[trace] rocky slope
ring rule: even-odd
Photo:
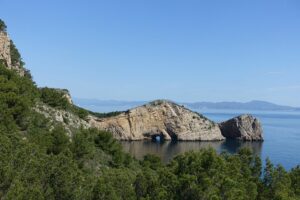
[[[156,139],[157,135],[161,139],[165,140],[192,141],[219,141],[227,138],[234,139],[252,141],[263,140],[262,129],[259,120],[250,115],[244,115],[234,118],[222,123],[218,124],[206,118],[200,114],[194,112],[184,107],[169,101],[163,100],[158,100],[148,104],[123,112],[116,116],[104,118],[100,118],[90,114],[84,120],[73,113],[65,110],[54,108],[42,103],[38,103],[35,109],[38,112],[42,114],[51,121],[61,123],[71,136],[72,131],[81,127],[86,128],[95,128],[111,132],[116,139],[121,140],[126,140],[130,141],[137,140],[149,140]],[[72,102],[69,94],[64,97]]]
[[[87,121],[82,119],[74,113],[61,109],[54,108],[48,105],[41,102],[38,102],[34,108],[32,109],[35,111],[41,114],[48,119],[51,123],[52,124],[56,124],[58,123],[62,125],[70,136],[72,135],[74,130],[81,128],[91,128],[91,124]]]

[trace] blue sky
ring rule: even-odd
[[[300,106],[300,1],[296,0],[180,0],[63,0],[0,0],[1,11],[0,16],[7,24],[10,35],[21,52],[27,68],[31,70],[35,80],[39,86],[45,86],[69,89],[74,97],[87,98],[125,100],[149,100],[163,98],[178,101],[248,101],[254,99],[295,106]]]

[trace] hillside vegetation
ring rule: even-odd
[[[142,161],[137,161],[129,155],[124,153],[119,142],[114,139],[110,133],[96,129],[80,128],[74,129],[70,135],[61,123],[49,120],[43,115],[35,111],[35,105],[42,102],[50,107],[69,111],[85,119],[87,111],[72,105],[63,98],[54,90],[48,88],[39,89],[29,76],[19,76],[14,70],[8,70],[4,64],[0,64],[0,199],[7,200],[68,200],[73,199],[84,200],[123,200],[127,199],[138,200],[157,200],[161,199],[190,200],[198,199],[209,200],[228,200],[247,199],[251,200],[282,199],[300,199],[300,166],[288,171],[280,166],[273,166],[269,160],[263,170],[260,158],[253,155],[249,149],[241,149],[237,154],[231,155],[226,153],[218,154],[212,149],[190,152],[176,157],[167,165],[161,163],[160,159],[151,155],[146,156]],[[4,27],[0,22],[0,30]]]

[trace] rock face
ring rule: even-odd
[[[262,141],[263,139],[263,132],[262,127],[260,121],[256,118],[250,115],[242,115],[240,116],[239,116],[219,124],[222,134],[224,137],[229,138],[242,140],[249,141]]]
[[[67,101],[71,104],[73,104],[72,98],[70,92],[66,89],[54,89],[59,92],[63,95],[64,99],[65,97]]]
[[[171,102],[163,100],[158,100],[137,108],[128,111],[116,116],[108,118],[94,118],[90,120],[91,126],[110,131],[116,139],[123,140],[135,140],[152,139],[158,136],[166,140],[199,141],[216,141],[225,139],[222,135],[218,125],[199,114],[191,111],[181,106]]]
[[[11,66],[11,62],[10,49],[10,40],[8,36],[5,32],[1,31],[0,32],[0,59],[4,61],[7,66]]]
[[[20,76],[24,76],[25,75],[25,71],[23,67],[21,67],[21,63],[19,62],[17,62],[13,64],[11,57],[11,48],[12,42],[9,37],[7,33],[4,31],[0,31],[0,61],[4,62],[4,63],[8,69],[14,70],[18,71],[17,72]]]
[[[68,134],[69,135],[71,136],[74,129],[78,129],[82,127],[85,128],[91,128],[90,123],[82,119],[76,115],[72,113],[65,110],[53,108],[41,102],[38,102],[33,109],[35,111],[41,114],[48,119],[50,123],[57,122],[59,122],[64,127]]]
[[[64,95],[64,96],[70,104],[73,104],[72,98],[68,90],[67,90]]]

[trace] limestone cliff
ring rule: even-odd
[[[21,58],[16,58],[18,59],[12,58],[12,54],[19,56],[19,54],[17,51],[17,50],[6,32],[2,30],[2,32],[0,29],[0,61],[3,62],[4,62],[5,66],[9,69],[17,71],[17,72],[20,76],[24,76],[26,72],[25,73],[25,69],[22,66]]]
[[[224,140],[225,138],[249,141],[259,141],[263,140],[263,132],[261,124],[258,119],[250,115],[242,115],[229,120],[222,123],[218,124],[206,118],[200,114],[193,112],[179,105],[169,101],[162,100],[158,100],[142,106],[123,112],[116,116],[104,118],[100,118],[90,114],[86,118],[85,120],[71,112],[51,107],[41,103],[37,104],[36,110],[52,121],[62,123],[71,135],[72,129],[76,129],[80,127],[87,128],[97,128],[102,130],[106,130],[112,133],[115,138],[119,140],[142,140],[146,139],[150,140],[156,138],[158,135],[161,139],[168,140],[191,141],[215,141]]]
[[[150,139],[157,136],[160,136],[166,140],[170,140],[172,139],[176,140],[195,141],[195,140],[202,141],[216,141],[225,139],[222,135],[220,130],[217,124],[200,115],[174,103],[163,100],[157,100],[146,105],[135,108],[114,117],[100,119],[95,117],[90,119],[91,126],[109,131],[113,134],[115,138],[122,140],[137,140]]]

